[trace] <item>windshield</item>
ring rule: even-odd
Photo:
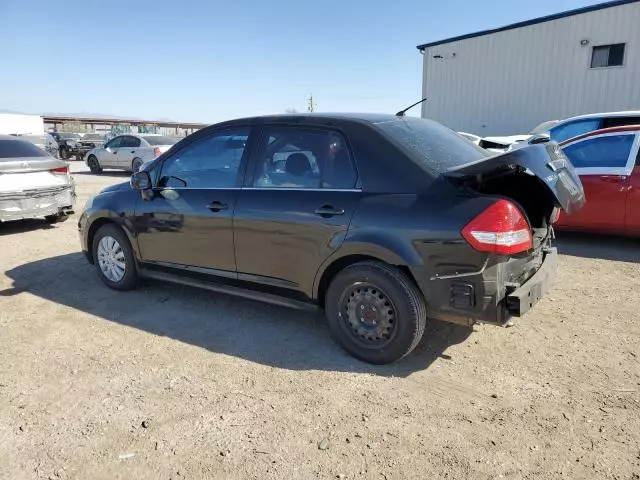
[[[553,120],[551,121],[547,121],[542,123],[537,126],[532,130],[528,134],[533,135],[548,133],[551,128],[556,125],[561,121],[557,120]]]
[[[451,168],[473,162],[491,155],[490,153],[462,137],[452,130],[434,121],[412,117],[400,117],[396,120],[374,124],[397,144],[405,149],[411,158],[431,174],[435,176],[446,171]]]
[[[38,157],[46,157],[49,155],[44,151],[28,141],[15,139],[0,139],[0,161],[10,161],[17,158]]]
[[[77,139],[81,138],[79,134],[76,133],[60,132],[57,135],[62,139]]]
[[[149,144],[153,146],[166,145],[173,145],[177,143],[178,139],[169,137],[161,136],[142,136]]]

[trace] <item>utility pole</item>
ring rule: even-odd
[[[314,103],[313,98],[313,94],[310,94],[310,96],[308,100],[308,112],[312,113],[313,112],[314,112],[317,106],[318,105]]]

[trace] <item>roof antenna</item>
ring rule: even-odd
[[[401,117],[405,116],[405,113],[412,108],[417,105],[421,104],[427,100],[427,98],[426,97],[400,111],[398,111],[395,115],[399,117]]]

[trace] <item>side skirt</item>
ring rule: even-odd
[[[317,311],[319,307],[314,304],[269,293],[256,290],[202,280],[184,276],[146,268],[141,268],[139,272],[141,277],[193,287],[249,299],[300,310]]]

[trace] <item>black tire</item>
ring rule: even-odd
[[[87,160],[87,163],[90,169],[90,171],[94,174],[98,174],[102,173],[103,170],[99,163],[98,159],[94,155],[90,155]]]
[[[123,291],[134,289],[138,284],[139,279],[135,257],[130,243],[125,233],[119,227],[114,224],[106,224],[97,231],[93,239],[92,252],[95,266],[99,276],[106,285],[113,289]],[[117,280],[110,278],[104,273],[98,252],[101,240],[108,241],[107,237],[115,239],[121,248],[123,255],[123,261],[125,265],[124,274],[121,279]]]
[[[69,216],[65,214],[60,213],[60,214],[45,216],[45,221],[46,221],[50,224],[62,223],[68,220]]]
[[[135,173],[140,170],[140,169],[144,164],[143,160],[139,158],[134,158],[132,162],[132,173]]]
[[[67,148],[65,147],[60,147],[59,151],[59,155],[60,159],[65,160],[67,160],[69,157],[69,152]]]
[[[417,345],[423,336],[426,324],[426,305],[422,294],[411,280],[403,272],[392,266],[379,262],[370,261],[353,264],[340,271],[332,280],[327,291],[325,301],[325,312],[331,334],[342,347],[353,356],[363,361],[374,364],[384,364],[394,362],[408,355]],[[373,315],[373,319],[354,318],[354,313],[356,317]]]

